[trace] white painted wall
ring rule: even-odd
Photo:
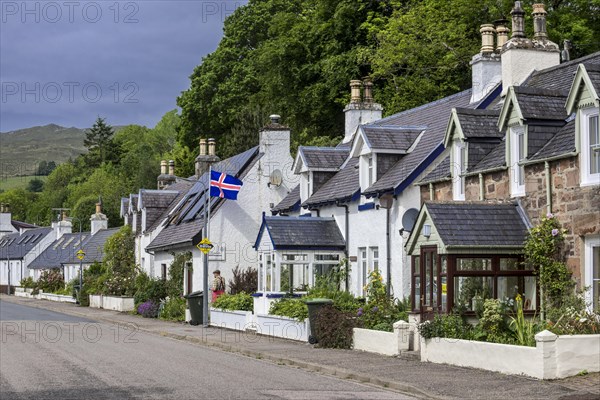
[[[542,51],[538,50],[513,48],[505,51],[501,54],[502,77],[502,97],[506,94],[510,86],[515,86],[519,85],[535,70],[539,71],[560,64],[560,55],[558,51]]]

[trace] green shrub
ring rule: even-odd
[[[64,288],[64,282],[62,274],[60,270],[56,269],[50,269],[42,272],[36,284],[37,288],[45,292],[53,293]]]
[[[169,298],[161,303],[161,307],[159,313],[159,318],[164,320],[175,321],[184,321],[185,317],[186,303],[184,298],[178,297],[173,298]]]
[[[369,329],[393,332],[393,324],[400,320],[408,321],[407,307],[411,307],[408,300],[397,301],[389,297],[386,292],[386,288],[383,283],[383,279],[378,270],[374,270],[369,276],[369,282],[366,287],[367,295],[367,300],[366,304],[358,308],[355,315],[359,318],[359,323],[362,328]]]
[[[304,300],[296,298],[282,298],[282,299],[271,304],[269,314],[288,317],[293,318],[299,321],[304,321],[308,316],[308,309],[306,304]]]
[[[107,271],[103,264],[95,261],[91,266],[83,271],[83,289],[81,290],[79,302],[81,306],[89,306],[89,294],[95,295],[104,293],[104,283],[107,277]],[[76,285],[78,285],[77,281]]]
[[[344,312],[331,305],[326,305],[319,310],[315,319],[315,323],[312,329],[318,340],[318,347],[328,348],[351,349],[353,342],[353,328],[356,326],[355,319],[352,313]]]
[[[20,286],[27,289],[34,288],[36,284],[32,277],[28,277],[23,279],[20,281]]]
[[[258,272],[256,268],[249,267],[244,270],[237,266],[233,269],[233,279],[229,281],[230,294],[235,294],[243,292],[251,294],[251,293],[255,293],[258,289]]]
[[[173,298],[182,296],[183,292],[184,276],[186,268],[186,264],[190,269],[191,267],[192,256],[191,252],[183,252],[181,253],[173,254],[174,259],[169,268],[168,278],[166,282],[166,286],[167,296]]]
[[[424,322],[418,325],[418,329],[422,337],[426,339],[430,339],[436,337],[445,338],[464,339],[469,340],[473,338],[473,327],[460,316],[456,314],[448,314],[446,315],[436,315],[432,320]]]
[[[162,300],[167,297],[167,291],[166,282],[161,279],[154,279],[149,277],[145,272],[141,271],[135,279],[135,283],[136,291],[134,295],[134,300],[136,307],[141,304],[150,300],[154,303],[158,304]]]
[[[253,311],[253,299],[251,295],[243,292],[231,295],[229,294],[224,294],[218,297],[215,302],[212,303],[212,307],[224,310],[234,310],[249,311]]]

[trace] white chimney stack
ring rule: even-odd
[[[359,125],[369,123],[381,119],[383,107],[379,104],[374,102],[373,98],[372,89],[373,84],[369,78],[365,78],[362,82],[359,80],[350,80],[351,96],[350,103],[344,108],[345,118],[345,133],[343,143],[347,143],[351,141]],[[364,86],[364,96],[361,97],[361,86]]]
[[[501,80],[502,74],[501,60],[499,55],[495,52],[494,37],[497,31],[493,24],[485,24],[480,27],[482,44],[480,52],[474,56],[471,61],[472,73],[472,93],[470,103],[476,103],[480,101],[491,91],[496,87]],[[500,26],[497,27],[504,33]]]
[[[91,225],[91,235],[95,235],[98,231],[108,229],[108,223],[107,216],[102,213],[102,205],[101,201],[98,203],[96,203],[96,212],[92,215],[90,219]]]
[[[72,223],[67,217],[66,212],[63,211],[62,215],[62,219],[54,225],[54,229],[56,234],[56,239],[58,239],[64,235],[64,234],[68,234],[72,233]]]

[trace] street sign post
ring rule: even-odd
[[[214,247],[214,246],[210,241],[208,238],[203,238],[197,245],[196,247],[205,255],[209,253]]]

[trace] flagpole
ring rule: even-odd
[[[209,294],[208,275],[208,261],[209,263],[208,253],[204,253],[203,257],[203,289],[204,293],[203,300],[203,327],[209,327],[208,318],[208,298]],[[211,168],[209,165],[208,180],[208,184],[206,190],[206,196],[209,204],[205,204],[204,211],[204,215],[203,234],[204,238],[208,238],[208,223],[209,213],[208,208],[210,205],[210,194],[211,172]]]

